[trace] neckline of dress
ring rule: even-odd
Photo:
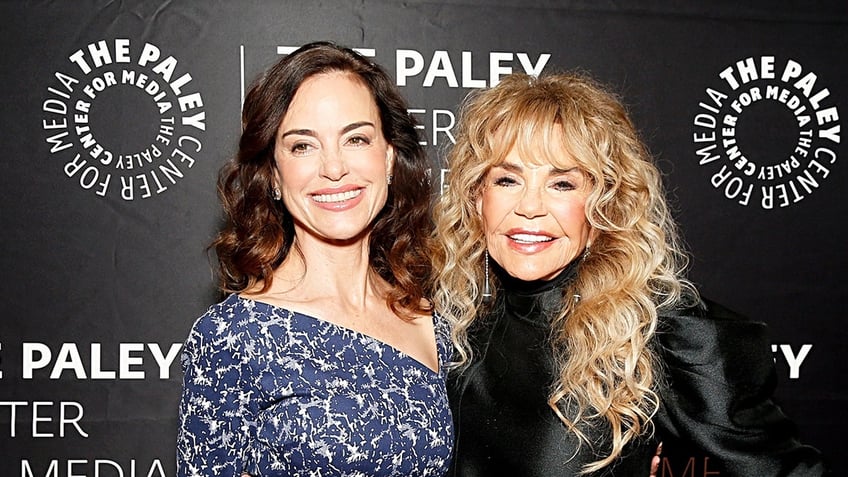
[[[434,311],[431,316],[434,328],[437,363],[438,369],[434,370],[424,363],[411,355],[390,344],[375,337],[354,329],[340,325],[331,321],[326,320],[312,314],[298,311],[287,307],[245,297],[235,293],[230,296],[243,303],[251,303],[261,305],[268,308],[303,317],[328,327],[366,339],[391,350],[399,356],[411,362],[421,368],[436,376],[442,376],[443,363],[439,349],[440,324],[444,320]]]

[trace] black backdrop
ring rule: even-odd
[[[848,170],[840,162],[846,151],[841,139],[842,114],[848,112],[845,55],[848,44],[848,9],[843,2],[712,2],[702,5],[679,5],[675,2],[501,1],[217,2],[195,1],[0,2],[3,87],[0,232],[3,303],[0,342],[0,475],[41,476],[103,475],[173,475],[177,400],[180,388],[179,347],[194,319],[218,299],[205,250],[221,219],[213,186],[217,169],[236,147],[243,86],[287,48],[323,38],[361,49],[392,72],[421,124],[437,189],[450,177],[442,168],[458,103],[471,88],[488,85],[507,71],[585,69],[620,92],[666,175],[672,202],[693,257],[691,276],[706,296],[770,325],[780,382],[776,399],[799,424],[802,439],[822,449],[839,476],[845,473],[837,432],[845,422],[846,393],[844,305],[848,290],[840,277],[848,257],[844,242]],[[666,477],[716,475],[708,458],[679,444],[666,443],[667,456],[660,473]]]

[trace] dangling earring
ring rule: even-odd
[[[489,272],[489,257],[488,250],[484,250],[484,277],[483,298],[491,297],[490,281]]]
[[[280,187],[274,186],[273,190],[272,195],[273,200],[277,201],[281,199],[281,192],[279,188]]]
[[[581,261],[583,261],[587,259],[590,254],[590,251],[591,243],[587,243],[587,244],[585,247],[581,257]]]
[[[387,150],[386,156],[387,180],[387,185],[391,185],[392,181],[392,163],[393,163],[391,150]]]

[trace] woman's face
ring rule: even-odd
[[[392,166],[393,149],[384,138],[378,109],[368,89],[355,76],[341,72],[331,72],[307,78],[298,89],[278,129],[275,148],[276,176],[284,204],[294,218],[296,236],[301,237],[305,233],[325,241],[345,241],[359,237],[367,230],[387,200],[387,178]]]
[[[519,156],[517,148],[513,147],[502,163],[491,168],[484,178],[484,184],[476,207],[482,218],[489,256],[515,278],[527,281],[552,279],[583,251],[595,234],[585,215],[585,203],[590,190],[590,182],[570,158],[563,159],[558,167],[548,164],[539,165],[528,163]]]

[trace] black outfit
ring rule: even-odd
[[[653,437],[643,437],[628,445],[616,463],[592,475],[647,477],[659,441],[683,439],[712,457],[724,476],[818,476],[825,472],[818,451],[797,441],[794,426],[770,399],[776,380],[764,324],[746,320],[710,302],[661,316],[655,345],[665,367],[659,393],[662,405],[654,419],[656,431]],[[609,454],[609,427],[581,427],[594,445],[582,444],[576,454],[577,439],[546,404],[555,369],[550,341],[549,318],[560,308],[562,289],[576,273],[576,262],[551,281],[523,282],[510,277],[496,265],[492,266],[502,285],[490,312],[469,331],[474,354],[472,365],[449,377],[448,385],[455,424],[455,454],[450,475],[461,477],[504,475],[527,477],[538,476],[577,476],[583,465]]]

